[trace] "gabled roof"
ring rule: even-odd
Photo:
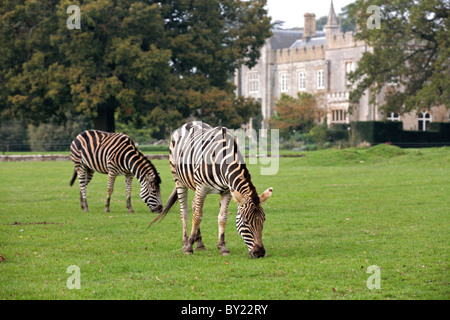
[[[303,31],[299,30],[295,30],[273,29],[272,32],[272,36],[269,41],[270,41],[271,49],[273,50],[289,48],[298,48],[307,46],[318,45],[324,45],[326,40],[325,37],[325,32],[321,31],[317,31],[315,36],[311,38],[306,42],[302,40]]]
[[[303,35],[303,31],[299,30],[289,30],[277,29],[273,29],[272,32],[272,36],[269,41],[270,41],[270,45],[273,50],[285,48],[289,48],[296,40],[301,39]]]
[[[326,39],[324,35],[321,36],[317,35],[319,36],[310,39],[306,42],[301,39],[297,40],[289,47],[290,49],[297,48],[302,48],[308,46],[316,46],[325,45],[326,41]]]

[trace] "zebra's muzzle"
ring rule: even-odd
[[[164,206],[160,205],[159,206],[155,208],[151,208],[151,212],[154,213],[161,213],[163,209],[163,207]]]
[[[249,251],[249,255],[253,258],[261,258],[265,256],[266,252],[265,248],[262,246],[256,245],[252,248],[253,249]]]

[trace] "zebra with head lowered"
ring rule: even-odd
[[[221,194],[220,207],[218,218],[219,233],[217,246],[222,254],[230,254],[225,245],[225,227],[229,202],[232,197],[238,202],[238,210],[236,220],[237,229],[248,248],[250,256],[256,258],[263,257],[266,253],[262,239],[262,233],[265,214],[261,204],[271,196],[273,189],[269,188],[260,195],[257,194],[244,160],[238,149],[234,138],[225,127],[212,127],[202,122],[189,122],[178,129],[173,133],[170,147],[170,164],[175,183],[175,187],[164,209],[156,219],[151,224],[163,218],[178,198],[180,202],[180,214],[183,225],[183,251],[188,254],[193,254],[193,243],[196,242],[198,251],[204,249],[200,228],[200,222],[202,221],[204,200],[209,193]],[[192,228],[189,238],[187,232],[188,211],[187,198],[188,189],[195,190],[195,195],[192,203],[193,217]]]
[[[108,186],[107,197],[105,207],[105,212],[110,212],[109,208],[111,195],[113,191],[115,179],[119,175],[125,175],[126,179],[127,209],[132,213],[134,211],[131,205],[131,189],[133,176],[136,176],[141,185],[140,196],[152,212],[162,212],[162,204],[160,190],[161,179],[158,172],[151,162],[138,149],[135,144],[127,135],[120,133],[111,133],[95,130],[88,130],[79,134],[73,141],[70,148],[70,157],[74,164],[74,172],[70,185],[72,186],[77,176],[79,177],[80,198],[81,207],[84,211],[88,211],[88,207],[86,197],[86,188],[92,177],[95,171],[108,175]]]

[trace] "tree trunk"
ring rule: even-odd
[[[109,132],[115,132],[115,121],[114,116],[115,108],[106,106],[104,107],[99,107],[97,111],[97,116],[94,120],[94,129]]]

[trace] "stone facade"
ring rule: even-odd
[[[319,107],[323,110],[316,122],[321,124],[326,116],[328,124],[339,123],[350,123],[350,121],[379,121],[384,119],[402,121],[405,130],[422,130],[427,128],[419,120],[424,117],[424,122],[428,121],[449,122],[450,114],[443,106],[412,113],[400,115],[393,114],[385,115],[381,113],[377,106],[383,102],[384,93],[389,89],[388,85],[377,98],[378,103],[370,104],[368,91],[361,99],[350,116],[348,111],[350,106],[348,98],[350,91],[346,77],[347,73],[356,69],[358,61],[366,51],[371,49],[364,43],[356,41],[352,32],[342,33],[331,1],[328,19],[323,31],[316,31],[315,24],[315,16],[312,12],[304,14],[305,22],[304,31],[274,29],[272,37],[268,39],[262,49],[260,58],[256,66],[251,69],[244,66],[235,72],[236,94],[254,98],[261,103],[263,120],[262,127],[267,129],[269,118],[276,108],[275,106],[282,93],[295,97],[299,91],[305,91],[315,95],[319,102]]]

